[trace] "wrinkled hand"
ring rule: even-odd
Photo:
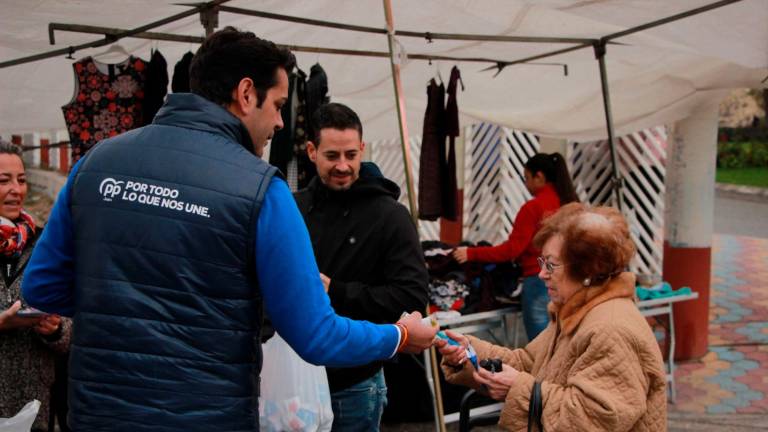
[[[510,366],[503,364],[500,372],[493,373],[481,368],[473,372],[473,377],[476,382],[482,384],[490,397],[496,400],[503,401],[505,400],[510,389],[520,372]]]
[[[405,345],[400,352],[411,353],[419,353],[432,346],[438,327],[434,327],[426,325],[421,322],[422,315],[417,311],[404,315],[397,323],[405,326],[408,332],[408,337]]]
[[[20,317],[16,315],[21,308],[21,301],[16,301],[12,306],[0,313],[0,330],[5,330],[28,327],[35,327],[42,319],[42,317]]]
[[[61,316],[53,314],[52,315],[48,315],[42,318],[38,324],[34,327],[34,331],[42,335],[50,335],[57,331],[61,323]]]
[[[329,277],[322,273],[320,273],[320,277],[324,287],[326,293],[328,293],[331,280]]]
[[[445,340],[437,338],[435,341],[435,345],[442,356],[446,364],[454,366],[463,365],[467,358],[467,354],[466,349],[469,345],[469,340],[463,335],[446,329],[445,334],[460,344],[461,346],[451,345]]]
[[[468,258],[467,247],[458,247],[453,250],[452,255],[455,260],[460,264],[465,264],[468,260]]]

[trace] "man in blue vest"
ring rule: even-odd
[[[414,312],[394,325],[376,325],[336,316],[325,294],[306,229],[286,184],[276,173],[276,169],[259,158],[272,134],[283,126],[280,111],[287,98],[287,72],[295,63],[291,53],[253,35],[228,27],[208,37],[190,65],[190,93],[171,94],[151,125],[102,141],[76,164],[58,198],[24,275],[23,296],[32,307],[74,318],[69,381],[69,425],[76,431],[257,431],[262,310],[265,306],[277,331],[307,362],[335,366],[353,366],[391,357],[396,351],[417,352],[430,346],[436,330],[420,323],[420,315]]]

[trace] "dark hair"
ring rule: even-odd
[[[538,153],[529,159],[525,164],[525,168],[533,175],[539,172],[542,172],[547,182],[552,183],[559,197],[561,206],[571,202],[579,202],[574,188],[563,156],[559,153],[555,152],[550,154],[542,153]]]
[[[361,122],[358,116],[352,109],[345,105],[338,103],[329,103],[320,106],[312,115],[311,124],[314,132],[313,141],[316,146],[319,145],[321,129],[331,128],[339,130],[354,129],[358,131],[360,139],[362,140],[363,130]]]
[[[610,207],[592,207],[579,203],[571,203],[562,207],[555,213],[543,221],[541,227],[534,237],[533,243],[540,251],[548,240],[557,235],[561,235],[563,240],[560,254],[562,259],[567,265],[565,272],[571,279],[587,285],[600,285],[622,272],[629,264],[636,251],[635,245],[630,236],[630,230],[626,220],[617,209]],[[588,278],[590,283],[583,283]]]
[[[0,139],[0,154],[10,154],[15,155],[23,159],[23,152],[22,148],[18,145]]]
[[[295,56],[287,49],[276,46],[273,42],[256,37],[254,33],[239,31],[230,25],[208,36],[192,59],[190,67],[190,91],[220,105],[228,105],[232,100],[232,92],[244,77],[253,80],[257,96],[257,106],[261,107],[266,97],[267,90],[276,85],[278,67],[290,72],[295,64]]]

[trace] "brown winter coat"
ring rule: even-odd
[[[507,394],[499,425],[507,430],[522,431],[527,429],[529,398],[534,381],[542,381],[543,425],[545,431],[666,431],[667,411],[665,372],[659,346],[646,320],[634,304],[634,274],[624,273],[604,286],[585,288],[577,292],[560,308],[550,303],[550,310],[553,320],[541,334],[524,348],[513,350],[491,344],[470,336],[470,342],[477,352],[478,359],[497,358],[521,372]],[[447,381],[477,388],[477,383],[472,379],[471,368],[466,361],[463,369],[457,372],[443,365]]]

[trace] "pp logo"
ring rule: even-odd
[[[111,201],[115,196],[119,195],[122,190],[122,185],[125,181],[118,181],[112,178],[105,178],[101,183],[99,187],[99,192],[103,197],[104,201]]]

